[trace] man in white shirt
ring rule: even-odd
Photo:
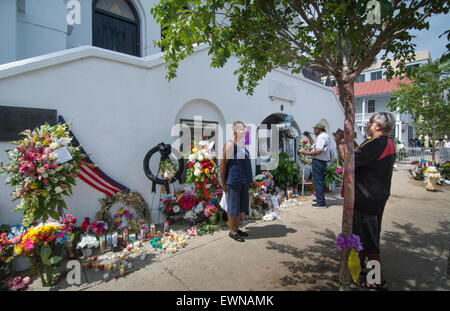
[[[314,133],[316,136],[317,141],[315,143],[308,131],[306,135],[312,145],[312,150],[308,151],[304,150],[300,151],[305,155],[309,155],[313,158],[312,165],[313,182],[316,195],[316,203],[311,206],[318,208],[327,208],[327,207],[324,195],[325,182],[324,184],[326,170],[328,165],[327,161],[330,161],[330,139],[329,135],[325,131],[325,125],[322,123],[317,123],[314,127]]]
[[[444,148],[450,148],[450,139],[448,136],[446,139],[446,144],[445,142]]]

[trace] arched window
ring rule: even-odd
[[[136,56],[140,56],[140,40],[139,26],[140,24],[138,15],[134,7],[129,0],[95,0],[93,3],[93,45],[99,47]]]

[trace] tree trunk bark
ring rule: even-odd
[[[355,120],[354,109],[354,82],[338,85],[344,95],[345,120],[344,129],[344,137],[345,153],[344,166],[345,170],[344,175],[344,201],[342,221],[342,234],[346,239],[352,235],[353,214],[354,204],[354,124]],[[350,290],[351,276],[348,267],[348,260],[350,252],[350,249],[346,248],[341,251],[341,261],[339,279],[340,283],[339,288],[341,290]]]

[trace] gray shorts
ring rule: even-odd
[[[227,185],[226,199],[227,207],[227,214],[231,217],[238,217],[240,213],[249,213],[249,189],[248,184],[241,184],[233,185],[229,184],[231,185]]]

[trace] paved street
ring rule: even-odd
[[[247,224],[245,228],[250,235],[243,244],[228,238],[228,232],[224,229],[212,235],[197,237],[188,241],[188,246],[174,255],[150,255],[141,267],[121,278],[104,282],[100,281],[100,272],[94,276],[92,271],[88,271],[87,276],[90,282],[86,282],[79,286],[68,286],[66,281],[62,281],[54,290],[87,290],[91,291],[112,290],[206,290],[210,291],[235,290],[336,290],[339,266],[339,254],[334,245],[335,237],[340,233],[343,201],[337,191],[327,195],[328,209],[315,209],[311,207],[311,198],[304,206],[281,210],[280,215],[281,219],[270,222],[259,222]],[[394,174],[391,196],[386,207],[383,223],[381,248],[383,269],[391,290],[449,290],[448,269],[450,238],[450,189],[449,185],[440,187],[441,191],[435,193],[427,192],[421,182],[409,180],[406,166],[400,166]],[[36,279],[31,286],[30,290],[41,290],[40,281]]]

